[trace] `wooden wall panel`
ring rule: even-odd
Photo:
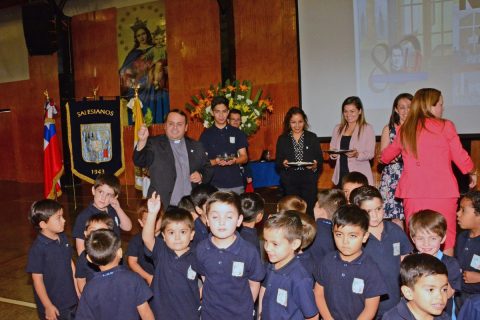
[[[0,180],[10,180],[22,182],[31,182],[38,183],[43,181],[43,111],[44,97],[43,92],[46,88],[58,104],[59,99],[58,90],[58,80],[57,57],[55,53],[54,55],[29,57],[29,64],[30,80],[20,81],[0,84],[0,94],[1,108],[11,108],[11,113],[0,114],[0,146],[2,151],[0,155]],[[57,131],[61,142],[61,122],[57,120]]]

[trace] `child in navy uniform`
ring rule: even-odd
[[[368,185],[368,178],[363,174],[359,172],[353,171],[345,175],[342,179],[341,183],[342,189],[344,193],[348,203],[351,203],[350,198],[350,193],[355,189],[359,187]]]
[[[40,319],[54,319],[63,320],[74,319],[75,310],[78,300],[77,292],[73,279],[73,272],[72,249],[64,233],[65,220],[63,216],[63,208],[59,203],[53,200],[45,199],[33,203],[30,212],[29,217],[30,221],[36,230],[39,230],[38,236],[32,245],[29,251],[26,271],[31,274],[33,282],[35,300]]]
[[[384,313],[397,305],[400,300],[400,287],[398,277],[400,270],[400,264],[403,257],[412,252],[413,248],[407,236],[401,228],[396,224],[390,221],[384,221],[384,206],[381,194],[375,187],[367,185],[354,189],[349,196],[353,204],[357,205],[369,214],[369,238],[363,251],[367,254],[376,262],[381,272],[387,288],[387,294],[381,297],[377,318],[381,318]]]
[[[459,227],[465,230],[458,235],[455,247],[455,255],[463,272],[461,292],[460,299],[463,303],[470,295],[480,295],[480,191],[469,191],[462,199],[460,203],[460,207],[457,213]]]
[[[192,247],[196,247],[200,242],[208,238],[209,232],[207,225],[206,208],[206,204],[209,197],[219,189],[209,184],[201,184],[193,188],[191,195],[191,199],[195,207],[196,217],[194,217],[194,225],[195,233],[192,245]]]
[[[79,292],[82,293],[85,286],[87,282],[93,278],[95,273],[100,271],[98,266],[88,261],[86,256],[86,252],[84,250],[77,259],[76,263],[75,278]],[[87,238],[93,231],[101,229],[107,229],[113,231],[114,223],[113,219],[106,213],[97,213],[99,214],[92,215],[87,221],[85,228],[85,238]]]
[[[318,275],[318,265],[315,260],[313,256],[312,252],[307,250],[312,244],[316,236],[317,228],[314,218],[306,213],[302,213],[293,211],[286,211],[296,213],[299,217],[301,221],[302,225],[302,242],[300,248],[297,253],[296,259],[300,261],[305,270],[314,278]]]
[[[128,244],[126,255],[127,257],[127,262],[131,270],[137,273],[150,285],[152,281],[154,272],[154,267],[153,260],[145,254],[144,245],[142,238],[142,232],[140,232],[133,236]],[[143,199],[140,203],[137,209],[138,222],[141,228],[144,228],[148,214],[147,199]],[[162,215],[161,213],[157,215],[157,221],[155,227],[155,236],[160,235],[160,220]]]
[[[92,232],[85,242],[85,249],[89,260],[99,266],[101,272],[96,273],[93,279],[89,281],[85,287],[78,305],[76,320],[96,319],[94,320],[123,320],[136,319],[140,316],[142,320],[154,320],[153,313],[147,301],[152,297],[152,292],[143,279],[137,274],[124,267],[119,265],[122,255],[121,243],[119,237],[111,230],[100,229]]]
[[[334,213],[339,207],[347,204],[344,191],[337,189],[320,190],[317,195],[317,201],[313,209],[316,222],[317,229],[315,238],[312,244],[306,251],[310,252],[310,253],[318,266],[321,262],[322,258],[328,253],[335,250],[335,246],[332,231],[332,222],[331,220]]]
[[[265,275],[265,270],[258,252],[255,247],[241,237],[236,230],[242,223],[242,219],[239,196],[231,192],[218,192],[213,194],[206,203],[207,221],[211,231],[209,238],[201,242],[196,249],[197,266],[196,270],[202,277],[204,281],[202,292],[201,320],[216,319],[232,319],[239,320],[246,319],[251,320],[254,316],[254,303],[259,293],[260,283]]]
[[[114,230],[117,235],[120,236],[120,229],[126,231],[130,231],[132,227],[132,224],[130,219],[119,205],[118,197],[120,190],[120,181],[116,176],[110,175],[99,175],[96,179],[93,188],[92,186],[93,202],[78,215],[75,221],[74,227],[72,231],[72,237],[76,239],[75,242],[78,255],[84,250],[84,235],[85,225],[89,217],[97,213],[104,212],[111,216],[115,223]]]
[[[377,265],[369,255],[363,253],[362,246],[368,239],[369,216],[365,211],[354,205],[347,205],[339,208],[332,217],[334,240],[338,250],[327,254],[319,267],[319,274],[315,289],[315,295],[318,308],[323,319],[373,319],[379,306],[380,296],[386,294],[386,287],[381,273]]]
[[[157,319],[177,319],[188,320],[199,319],[200,291],[198,284],[198,277],[192,266],[195,262],[195,256],[190,247],[190,243],[194,235],[194,222],[190,212],[179,208],[170,209],[164,214],[161,220],[161,232],[163,239],[155,236],[155,222],[161,205],[160,198],[155,192],[148,201],[148,213],[142,233],[142,237],[149,256],[153,259],[155,267],[152,285],[154,296],[150,304]]]
[[[239,232],[243,239],[249,242],[255,246],[260,253],[260,242],[255,225],[262,221],[263,217],[264,207],[265,202],[263,198],[257,193],[244,193],[240,196],[241,206],[243,217],[242,225]]]
[[[402,262],[400,266],[401,290],[404,297],[396,306],[384,314],[382,320],[446,320],[451,318],[443,312],[446,305],[448,285],[447,269],[444,264],[434,257],[428,254],[424,254],[420,253],[407,256]]]
[[[312,290],[314,282],[310,273],[305,270],[299,260],[295,258],[296,253],[300,248],[302,241],[303,226],[299,215],[294,211],[290,210],[283,213],[277,214],[269,217],[265,223],[264,230],[264,247],[271,264],[268,267],[267,275],[260,291],[260,311],[261,319],[318,319],[318,310],[315,303],[315,298]]]
[[[421,210],[413,215],[409,222],[409,229],[411,238],[418,252],[429,254],[434,256],[444,263],[448,271],[448,280],[449,284],[448,293],[448,298],[446,312],[451,316],[458,312],[458,307],[455,306],[454,299],[455,292],[461,291],[461,280],[462,276],[459,264],[455,258],[444,254],[439,247],[444,243],[446,239],[447,223],[444,217],[440,213],[430,210]]]

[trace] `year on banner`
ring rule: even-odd
[[[118,98],[115,100],[91,100],[78,101],[70,100],[66,105],[68,132],[68,138],[71,161],[71,169],[74,174],[81,179],[90,183],[94,183],[96,176],[100,174],[112,174],[118,176],[124,171],[125,165],[123,149],[123,132],[120,120],[120,103]]]

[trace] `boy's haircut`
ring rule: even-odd
[[[401,285],[404,285],[410,288],[412,288],[419,279],[423,277],[434,275],[444,275],[448,276],[448,272],[446,267],[444,263],[436,257],[429,254],[421,253],[411,254],[404,258],[400,265],[400,271]]]
[[[205,204],[210,196],[214,193],[218,191],[218,189],[212,185],[208,184],[200,184],[193,188],[190,196],[192,201],[194,205],[200,208]]]
[[[180,200],[177,205],[178,208],[186,210],[189,212],[195,212],[195,206],[191,198],[191,196],[183,196]]]
[[[380,199],[383,204],[383,199],[379,190],[373,186],[368,185],[364,185],[353,190],[350,194],[349,199],[350,203],[360,206],[365,201],[367,201],[372,200],[376,198]]]
[[[231,205],[237,210],[239,216],[240,215],[242,214],[241,207],[240,199],[239,195],[234,192],[230,192],[218,191],[214,193],[213,193],[206,203],[206,212],[208,216],[208,214],[210,210],[211,205],[217,202],[224,203]]]
[[[90,216],[85,225],[85,230],[87,230],[90,225],[97,222],[102,222],[106,224],[109,230],[113,230],[115,224],[113,218],[109,216],[106,212],[101,212]]]
[[[244,193],[240,195],[241,208],[243,215],[243,222],[254,222],[259,213],[263,213],[264,209],[265,202],[263,198],[260,194],[256,193]]]
[[[115,194],[115,196],[119,194],[121,186],[118,177],[115,176],[110,174],[101,174],[97,176],[94,184],[94,188],[96,189],[101,186],[103,185],[107,185],[113,189]]]
[[[211,110],[213,111],[217,105],[222,104],[224,104],[227,108],[228,110],[229,106],[229,100],[226,98],[222,96],[214,96],[211,103]]]
[[[311,245],[315,238],[316,237],[317,227],[315,220],[313,217],[305,213],[304,214],[298,213],[302,223],[302,230],[303,228],[302,239],[301,250],[303,250],[307,248]]]
[[[264,225],[264,229],[283,229],[285,237],[290,243],[297,239],[301,240],[303,243],[303,236],[302,238],[303,231],[303,227],[302,222],[300,217],[300,213],[292,210],[288,210],[281,213],[269,216]]]
[[[138,219],[142,220],[145,213],[148,213],[148,199],[142,199],[138,205],[136,211],[136,212]]]
[[[87,254],[90,258],[91,262],[95,264],[100,266],[104,266],[112,262],[115,258],[118,250],[121,246],[121,242],[119,237],[111,230],[101,229],[93,231],[90,235],[85,241],[85,249]]]
[[[294,195],[288,195],[281,198],[278,203],[278,211],[281,212],[290,210],[297,211],[302,213],[306,213],[307,208],[307,204],[301,197]]]
[[[347,200],[343,191],[339,189],[326,189],[318,192],[317,196],[318,206],[324,209],[327,213],[329,218],[331,218],[333,214],[339,207],[347,204]]]
[[[228,118],[230,119],[230,115],[235,114],[237,114],[241,116],[242,115],[240,110],[235,108],[231,108],[233,109],[230,109]]]
[[[342,178],[341,185],[343,186],[347,183],[354,183],[364,185],[368,185],[368,178],[363,174],[359,172],[353,171],[354,172],[350,172],[347,174]]]
[[[180,208],[174,208],[170,210],[169,210],[163,215],[161,223],[161,232],[164,232],[169,223],[185,223],[192,231],[194,228],[194,221],[192,216],[190,212],[184,209]]]
[[[34,202],[31,206],[29,215],[29,219],[35,229],[40,230],[40,222],[48,222],[49,218],[63,208],[61,204],[54,200],[48,199],[44,199]]]
[[[369,216],[367,212],[359,207],[355,205],[349,205],[341,206],[332,216],[332,226],[343,227],[349,225],[359,226],[364,232],[368,232],[369,222]]]
[[[475,215],[480,215],[480,191],[476,190],[471,190],[464,195],[464,198],[469,199],[472,203],[472,207],[473,205]]]
[[[414,215],[410,218],[409,225],[410,234],[413,239],[414,235],[421,230],[427,230],[434,233],[443,238],[446,235],[447,225],[446,219],[439,213],[430,209],[426,209],[413,214]]]

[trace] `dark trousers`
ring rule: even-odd
[[[296,195],[302,198],[307,204],[307,213],[313,217],[313,209],[317,199],[317,191],[318,193],[317,184],[319,175],[311,170],[306,169],[304,170],[289,170],[282,175],[281,180],[285,193],[285,195]]]
[[[69,308],[61,310],[59,310],[60,315],[58,317],[57,315],[57,320],[74,320],[75,318],[75,314],[77,306],[78,305],[76,305]],[[39,318],[43,320],[44,318],[45,320],[45,314],[39,313]]]

